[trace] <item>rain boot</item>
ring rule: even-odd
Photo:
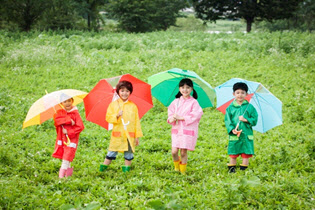
[[[187,162],[186,164],[182,164],[181,161],[179,167],[180,167],[180,171],[184,176],[186,174]]]
[[[59,178],[63,178],[65,175],[67,170],[65,169],[60,168],[59,173]]]
[[[240,164],[240,170],[246,170],[248,167],[248,165]]]
[[[100,172],[101,172],[105,171],[108,167],[108,165],[102,164],[100,164],[100,170],[99,168]]]
[[[68,168],[66,171],[66,175],[65,176],[67,177],[72,176],[73,172],[73,168],[74,170],[73,166],[72,168]]]
[[[124,173],[129,172],[131,167],[129,166],[122,166],[122,170]]]
[[[236,171],[235,172],[236,167],[236,164],[228,164],[229,173],[235,173]]]
[[[174,161],[175,172],[176,171],[180,171],[180,160],[176,161]]]

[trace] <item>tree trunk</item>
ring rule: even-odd
[[[253,18],[247,18],[246,21],[246,30],[248,34],[250,32],[252,28]]]
[[[91,27],[90,29],[91,24],[91,21],[90,14],[87,14],[87,16],[88,28],[90,31]]]

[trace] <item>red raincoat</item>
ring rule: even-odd
[[[79,139],[79,135],[80,133],[84,128],[84,126],[82,120],[78,111],[77,107],[74,106],[71,110],[67,112],[66,110],[62,109],[58,110],[56,114],[54,116],[55,125],[57,134],[57,137],[55,145],[55,150],[53,154],[52,155],[53,157],[72,162],[75,156],[75,153],[77,149]],[[63,143],[68,141],[65,135],[62,131],[62,126],[66,129],[71,142],[70,145],[66,145]],[[75,123],[73,126],[71,123],[71,118]]]

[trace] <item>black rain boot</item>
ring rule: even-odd
[[[248,165],[246,165],[240,164],[240,170],[246,170],[248,167]]]
[[[229,173],[235,173],[236,172],[235,168],[236,170],[236,165],[228,164]]]

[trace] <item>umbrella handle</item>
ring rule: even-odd
[[[65,134],[67,138],[67,142],[64,141],[63,143],[67,146],[70,145],[71,141],[70,143],[70,139],[68,135],[66,134]]]

